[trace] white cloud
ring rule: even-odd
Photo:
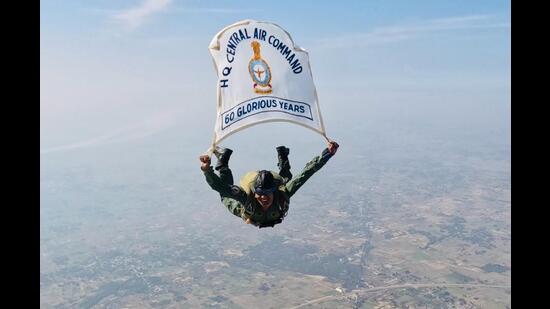
[[[509,24],[497,23],[492,22],[492,17],[488,15],[473,15],[469,16],[452,17],[427,20],[413,24],[380,28],[373,31],[372,34],[381,35],[391,35],[414,34],[418,34],[422,32],[429,32],[453,30],[468,29],[472,29],[509,27]]]
[[[160,114],[156,116],[135,124],[129,125],[95,137],[90,138],[64,145],[40,149],[40,154],[44,154],[63,151],[101,146],[107,144],[127,142],[144,138],[151,136],[167,129],[167,128],[175,124],[175,118],[173,114]]]
[[[180,7],[173,10],[172,9],[173,12],[182,13],[211,13],[228,14],[251,13],[259,12],[262,10],[251,8],[192,8]]]
[[[323,47],[341,48],[351,46],[380,45],[415,38],[422,34],[436,32],[469,29],[511,28],[510,22],[496,22],[494,17],[490,15],[470,15],[468,16],[463,16],[432,19],[406,24],[376,28],[371,31],[364,33],[341,35],[335,38],[322,38],[316,42]]]
[[[114,15],[113,18],[118,21],[121,22],[130,29],[134,29],[142,25],[147,18],[152,15],[161,11],[169,5],[173,0],[146,0],[139,5],[139,6],[125,10]]]

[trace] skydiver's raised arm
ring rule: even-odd
[[[324,149],[321,155],[314,157],[311,161],[307,163],[303,170],[290,181],[290,182],[285,185],[290,198],[299,188],[316,172],[324,166],[328,161],[337,151],[339,144],[333,141],[328,143],[328,147]]]

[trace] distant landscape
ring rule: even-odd
[[[41,154],[40,301],[43,308],[507,308],[511,305],[511,169],[509,130],[505,128],[489,131],[476,128],[469,131],[451,127],[439,132],[431,127],[410,129],[403,125],[364,124],[349,132],[338,126],[331,132],[342,146],[338,154],[293,197],[287,219],[275,228],[259,229],[245,224],[223,208],[216,193],[207,186],[199,169],[198,155],[209,145],[198,136],[181,136],[185,128],[172,128],[137,141]],[[237,179],[248,169],[260,167],[276,169],[274,145],[264,140],[261,150],[245,140],[246,136],[227,139],[226,146],[237,146],[231,162]],[[320,153],[325,144],[319,136],[301,132],[290,139],[292,169],[297,172],[311,157]],[[289,136],[296,127],[273,126],[258,131],[282,127],[282,136]],[[305,135],[307,142],[299,142]]]

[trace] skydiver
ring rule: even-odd
[[[208,155],[200,156],[201,168],[210,187],[219,193],[223,204],[232,214],[243,219],[246,224],[252,224],[260,228],[271,227],[282,222],[288,211],[289,205],[289,200],[304,183],[316,172],[325,165],[328,160],[336,153],[339,145],[333,141],[328,143],[328,147],[324,149],[320,155],[315,157],[307,163],[302,172],[293,179],[288,158],[289,148],[282,146],[277,147],[279,173],[265,170],[249,172],[241,179],[240,186],[234,185],[232,172],[227,164],[233,151],[227,147],[214,152],[218,160],[215,169],[219,172],[219,176],[215,173]]]

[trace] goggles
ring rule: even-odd
[[[254,193],[260,195],[268,195],[272,193],[277,189],[275,188],[270,188],[266,189],[260,188],[255,188]]]

